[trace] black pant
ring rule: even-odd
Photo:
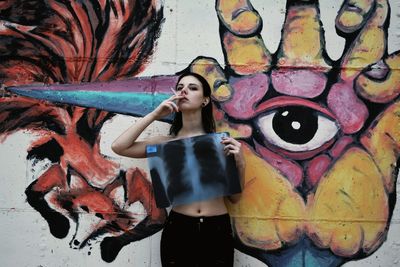
[[[188,216],[172,211],[171,211],[162,234],[161,243],[161,261],[163,267],[171,266],[188,267],[194,266],[198,267],[202,266],[206,267],[221,266],[232,267],[234,250],[233,238],[229,215],[227,214],[217,216],[195,217]]]

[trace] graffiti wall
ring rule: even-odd
[[[235,266],[398,266],[400,262],[400,209],[396,202],[399,196],[400,112],[400,0],[288,1],[261,0],[171,1],[117,1],[11,0],[0,3],[0,153],[1,157],[0,218],[0,266],[161,266],[159,251],[160,234],[169,209],[157,208],[146,161],[119,157],[111,151],[111,143],[121,132],[171,94],[170,88],[182,70],[188,69],[203,75],[211,85],[218,131],[227,131],[241,141],[246,161],[245,185],[239,202],[227,202],[235,237]],[[168,118],[150,126],[141,138],[168,133]]]

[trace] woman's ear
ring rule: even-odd
[[[209,103],[210,99],[209,97],[205,97],[205,98],[202,104],[203,108],[205,106]]]

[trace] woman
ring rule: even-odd
[[[161,260],[163,266],[233,266],[233,243],[230,219],[222,196],[217,198],[188,204],[173,206],[162,234],[161,243]],[[203,77],[195,73],[188,72],[179,77],[176,87],[176,93],[168,99],[164,101],[153,111],[138,121],[113,142],[112,147],[114,152],[123,156],[138,158],[146,157],[146,145],[154,144],[211,133],[215,132],[215,124],[212,112],[211,91],[209,84]],[[156,136],[143,141],[136,141],[140,134],[154,121],[162,118],[172,113],[176,113],[168,136]],[[234,156],[241,178],[241,183],[243,187],[244,160],[241,149],[241,144],[236,140],[230,137],[224,137],[222,141],[226,155]],[[236,201],[239,195],[227,197],[232,201]]]

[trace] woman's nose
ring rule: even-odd
[[[186,87],[185,87],[181,89],[181,93],[182,95],[186,95],[188,92]]]

